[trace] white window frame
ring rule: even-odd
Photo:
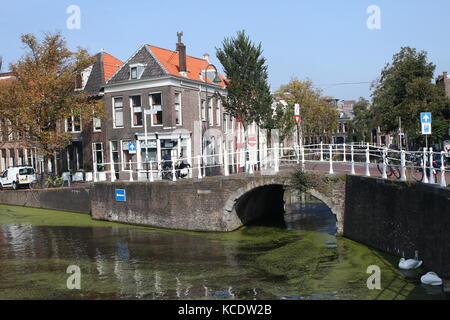
[[[206,101],[205,99],[201,99],[201,106],[200,104],[201,112],[201,121],[205,122],[206,120]]]
[[[216,125],[220,127],[221,125],[221,102],[220,98],[216,98]]]
[[[152,110],[154,109],[152,100],[151,96],[156,94],[160,94],[161,96],[161,103],[160,108],[161,106],[162,119],[162,123],[160,124],[154,124],[154,115],[151,116],[151,126],[154,127],[163,127],[164,123],[163,110],[163,95],[162,91],[159,91],[155,92],[151,92],[148,94],[149,104],[150,109]]]
[[[144,109],[142,101],[142,95],[132,95],[133,96],[129,96],[129,101],[131,113],[131,127],[134,128],[141,128],[143,127],[144,119]],[[141,107],[140,105],[142,116],[142,125],[135,125],[134,122],[134,113],[132,99],[133,97],[137,97],[138,96],[141,98]]]
[[[102,123],[101,118],[95,117],[93,117],[93,132],[101,132],[102,130]],[[100,124],[100,129],[96,129],[96,118]]]
[[[112,97],[112,106],[113,124],[113,128],[116,129],[120,129],[124,128],[125,124],[124,117],[124,101],[123,96]],[[116,112],[115,103],[116,99],[122,99],[122,126],[117,126],[116,123]]]
[[[96,164],[98,166],[97,152],[99,152],[100,151],[102,155],[102,163],[99,164],[105,164],[105,153],[104,146],[103,142],[94,142],[92,143],[93,159],[93,169]],[[101,146],[101,150],[97,150],[96,147],[97,144],[100,144]]]
[[[175,94],[175,104],[174,102],[175,110],[175,122],[176,126],[181,126],[183,125],[182,104],[182,94],[180,91],[176,91]],[[178,124],[176,123],[177,105],[179,106],[179,122]],[[177,98],[178,96],[178,100],[177,102]]]
[[[132,64],[129,66],[130,70],[130,76],[129,80],[137,80],[141,79],[142,75],[145,70],[146,65],[141,63],[134,63],[136,64]],[[132,70],[135,69],[136,69],[136,78],[133,78],[132,75]]]
[[[79,126],[80,124],[80,130],[76,131],[75,128],[75,117],[77,116],[72,115],[68,118],[71,118],[71,124],[72,122],[71,128],[72,126],[71,131],[69,131],[67,118],[65,120],[65,132],[70,133],[81,133],[82,131],[82,125],[81,116],[79,122],[80,120]]]
[[[209,126],[214,126],[214,116],[213,99],[209,99],[209,103],[207,107],[208,109],[208,122]]]

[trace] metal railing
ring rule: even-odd
[[[332,175],[336,172],[372,176],[380,175],[382,179],[396,178],[402,181],[413,180],[425,183],[439,184],[443,187],[447,186],[447,175],[450,171],[449,157],[450,153],[440,152],[433,152],[432,148],[414,151],[395,150],[369,144],[320,144],[289,147],[282,147],[242,150],[229,152],[223,148],[222,153],[209,155],[199,155],[194,157],[161,161],[135,162],[105,163],[94,165],[93,179],[95,183],[100,180],[109,180],[113,182],[117,180],[116,173],[128,173],[127,181],[144,180],[152,182],[160,180],[167,180],[176,181],[181,178],[194,178],[201,179],[206,176],[213,175],[219,175],[228,176],[234,173],[246,173],[251,175],[258,171],[262,174],[275,174],[285,167],[299,167],[304,171],[309,166],[308,170],[314,170],[325,171]],[[179,163],[187,164],[188,168],[180,169]],[[106,169],[101,172],[96,170],[99,165]]]

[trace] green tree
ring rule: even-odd
[[[0,86],[0,113],[3,119],[9,120],[11,130],[23,140],[31,144],[47,154],[52,154],[57,150],[66,147],[70,142],[70,135],[64,132],[63,125],[64,120],[73,115],[85,120],[92,119],[93,114],[100,117],[103,111],[103,103],[97,100],[91,100],[84,93],[75,91],[75,80],[81,71],[93,64],[94,58],[89,56],[86,50],[80,48],[75,52],[69,50],[60,33],[54,34],[45,34],[41,42],[32,34],[22,35],[21,40],[26,50],[25,55],[16,63],[9,66],[15,77],[9,84]]]
[[[225,38],[222,43],[222,48],[216,48],[216,54],[218,59],[222,65],[227,79],[226,82],[228,94],[222,98],[223,105],[228,114],[239,120],[243,125],[245,133],[245,141],[246,149],[248,149],[248,136],[247,129],[252,123],[263,124],[271,117],[273,112],[272,105],[272,98],[268,81],[268,74],[266,60],[263,56],[262,43],[254,44],[245,33],[245,31],[238,31],[235,38]]]
[[[337,127],[338,112],[329,102],[329,98],[322,96],[321,90],[314,88],[312,81],[308,79],[303,81],[294,78],[286,85],[282,85],[276,94],[284,99],[292,109],[291,122],[293,123],[292,130],[295,126],[295,122],[293,117],[293,106],[299,103],[301,110],[302,129],[304,137],[306,135],[319,137],[325,135],[330,135]],[[287,134],[286,138],[290,136]]]
[[[352,142],[362,142],[360,141],[369,142],[370,140],[370,135],[372,127],[372,114],[370,108],[370,102],[361,96],[358,101],[354,106],[353,110],[354,116],[353,120],[349,124],[349,141]]]
[[[392,63],[388,63],[382,71],[373,93],[373,115],[375,124],[380,126],[384,132],[393,132],[398,130],[399,123],[398,119],[401,117],[403,130],[410,141],[421,142],[422,138],[420,130],[420,112],[433,112],[433,131],[432,140],[436,142],[443,140],[445,137],[445,130],[442,128],[448,128],[449,120],[448,114],[449,102],[441,88],[432,83],[435,66],[433,63],[427,61],[427,53],[423,51],[418,52],[416,49],[408,47],[402,47],[399,53],[394,55]]]

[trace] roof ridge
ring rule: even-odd
[[[158,46],[147,44],[147,46],[152,47],[158,48],[159,49],[168,51],[173,53],[174,54],[178,54],[178,53],[175,49],[175,51],[165,48],[160,47]],[[200,60],[207,62],[207,60],[202,58],[197,57],[189,55],[187,55],[185,56],[191,58],[195,59]]]

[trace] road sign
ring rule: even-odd
[[[249,138],[248,142],[249,146],[253,147],[256,146],[257,143],[257,139],[255,138]]]
[[[294,115],[294,120],[295,118],[296,125],[300,125],[299,124],[301,121],[301,116],[299,115]]]
[[[432,128],[431,123],[422,123],[422,134],[425,135],[431,135],[432,133]]]
[[[432,117],[431,112],[425,112],[421,113],[421,123],[424,124],[431,124],[432,120]]]
[[[115,192],[115,198],[116,202],[126,202],[126,190],[122,189],[116,189]]]
[[[295,116],[300,116],[300,106],[299,104],[295,104]]]
[[[134,142],[130,142],[129,144],[128,142],[128,148],[129,154],[136,154],[137,146],[138,145]]]

